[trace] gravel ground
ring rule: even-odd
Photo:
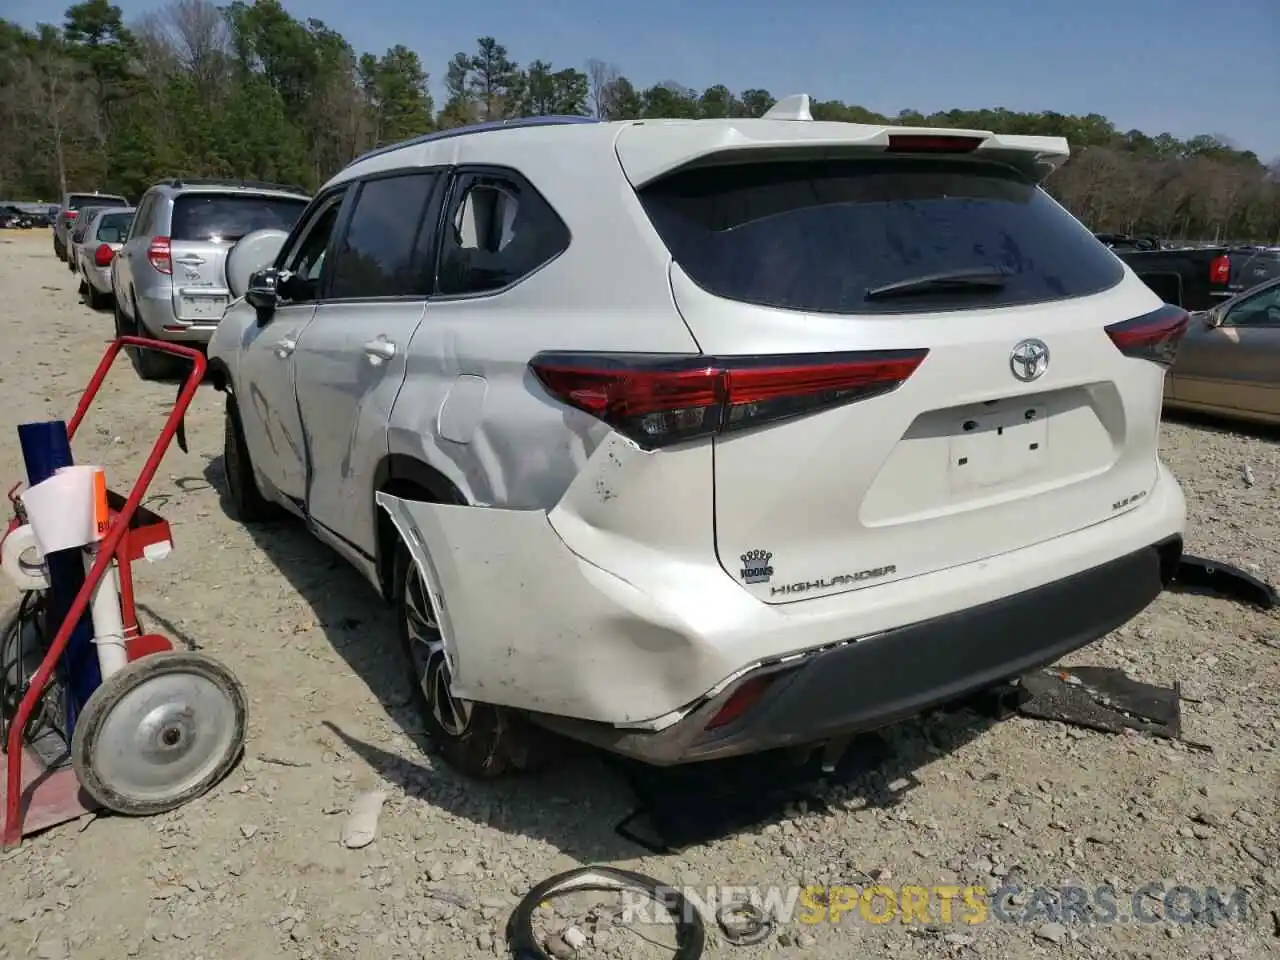
[[[175,814],[150,819],[88,818],[39,835],[0,857],[0,958],[446,958],[502,955],[504,921],[517,898],[537,881],[573,865],[608,862],[680,884],[911,884],[1116,887],[1121,916],[1147,884],[1247,891],[1248,917],[1215,922],[1085,923],[1054,915],[1040,895],[1016,899],[1009,922],[942,923],[872,923],[854,911],[840,924],[786,924],[762,946],[734,947],[712,940],[707,956],[759,955],[1024,958],[1050,956],[1197,958],[1276,956],[1280,938],[1280,617],[1214,598],[1171,594],[1072,662],[1122,666],[1140,680],[1184,683],[1187,736],[1213,747],[1210,753],[1139,736],[1111,736],[1017,718],[985,727],[965,715],[941,717],[894,731],[894,761],[869,784],[832,790],[827,810],[781,810],[773,822],[670,857],[646,856],[612,831],[632,802],[620,781],[594,756],[573,756],[536,778],[480,786],[465,784],[431,758],[412,712],[388,613],[356,575],[296,526],[251,531],[227,519],[220,505],[222,408],[218,394],[203,390],[188,418],[191,454],[171,449],[151,490],[151,504],[173,523],[176,551],[162,565],[137,567],[140,614],[162,632],[231,665],[252,694],[248,756],[217,790]],[[0,238],[1,395],[10,423],[69,415],[111,332],[111,319],[80,304],[74,279],[53,256],[46,231]],[[1186,488],[1191,514],[1189,548],[1280,582],[1280,447],[1276,436],[1175,421],[1164,431],[1163,454]],[[76,444],[79,461],[104,463],[117,488],[126,488],[173,398],[173,386],[142,384],[123,360]],[[345,813],[355,795],[372,788],[386,792],[377,842],[355,851],[338,842]],[[604,919],[579,956],[669,956]],[[23,477],[16,437],[3,444],[3,474]],[[1142,901],[1159,918],[1165,896],[1158,892]],[[1185,901],[1172,898],[1171,912],[1185,918]]]

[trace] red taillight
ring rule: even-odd
[[[532,359],[529,367],[546,389],[562,402],[597,417],[647,450],[697,438],[757,426],[884,394],[895,389],[908,379],[928,354],[926,349],[875,352],[733,357],[607,354],[542,353]]]
[[[1212,259],[1210,266],[1210,283],[1216,285],[1227,285],[1229,281],[1230,271],[1230,258],[1226,255],[1220,255]]]
[[[721,708],[705,727],[706,730],[713,730],[727,725],[738,719],[760,700],[778,675],[772,674],[764,676],[751,678],[742,683],[730,696]]]
[[[156,237],[151,242],[147,251],[147,257],[154,269],[163,274],[170,275],[172,271],[170,241],[169,237]]]
[[[966,153],[978,149],[984,138],[976,137],[938,135],[899,134],[888,136],[888,150],[895,152],[938,153]]]
[[[1110,325],[1104,329],[1118,349],[1128,357],[1146,360],[1167,367],[1172,365],[1176,357],[1178,344],[1188,328],[1189,320],[1188,312],[1174,305],[1166,304],[1152,312],[1135,318]]]
[[[114,256],[114,251],[108,244],[103,243],[95,250],[94,257],[94,262],[96,266],[104,268],[109,266]]]
[[[70,210],[66,212],[66,218],[68,221],[77,219],[78,215],[78,211]]]

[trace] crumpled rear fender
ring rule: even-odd
[[[378,493],[376,502],[387,512],[426,581],[435,602],[457,697],[524,710],[609,723],[633,723],[647,720],[701,694],[689,684],[722,668],[715,653],[699,640],[696,631],[631,584],[572,553],[553,527],[546,511],[436,504]]]

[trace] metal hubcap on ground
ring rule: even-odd
[[[195,674],[174,673],[157,675],[125,694],[103,720],[92,758],[93,767],[100,780],[114,792],[137,801],[155,802],[180,795],[212,775],[238,745],[236,705],[223,689],[205,677]]]
[[[405,611],[411,654],[418,682],[434,718],[444,732],[455,737],[465,734],[470,721],[472,709],[471,702],[454,697],[451,692],[451,677],[435,612],[416,563],[410,562],[405,591]]]

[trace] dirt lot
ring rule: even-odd
[[[596,757],[573,757],[537,778],[477,787],[458,780],[424,751],[387,612],[358,577],[295,526],[249,530],[227,519],[220,505],[222,412],[219,394],[204,390],[188,419],[191,453],[169,452],[149,501],[172,522],[177,551],[160,565],[138,567],[141,615],[158,630],[229,663],[252,693],[248,756],[219,789],[178,813],[154,819],[91,818],[44,833],[0,858],[0,958],[451,958],[501,955],[503,926],[514,900],[540,879],[579,863],[610,862],[683,884],[857,884],[869,874],[887,885],[1115,886],[1122,920],[1135,893],[1150,884],[1246,891],[1250,917],[1208,923],[1059,923],[1024,899],[1007,923],[871,924],[855,910],[842,924],[791,924],[759,947],[712,945],[707,956],[760,955],[1023,958],[1045,956],[1263,958],[1280,948],[1280,665],[1280,617],[1213,598],[1171,594],[1073,662],[1123,666],[1141,680],[1185,683],[1187,736],[1212,746],[1208,753],[1143,737],[1110,736],[1016,718],[979,731],[964,717],[939,718],[897,731],[893,764],[857,788],[839,788],[826,811],[781,810],[774,822],[670,857],[646,856],[612,831],[633,803],[625,787]],[[69,414],[111,331],[111,319],[80,304],[74,278],[53,255],[46,231],[0,237],[0,402],[9,424]],[[1164,456],[1185,486],[1191,511],[1190,549],[1280,580],[1280,444],[1274,434],[1241,434],[1201,424],[1171,423],[1165,431]],[[126,487],[173,399],[173,386],[142,384],[123,361],[77,443],[78,461],[104,463],[117,487]],[[344,813],[355,794],[373,787],[388,792],[377,842],[358,851],[338,843]],[[580,955],[631,957],[651,948],[628,930],[604,928]],[[0,447],[4,477],[24,476],[15,435]],[[1183,920],[1192,897],[1187,891],[1168,900]],[[1158,892],[1140,901],[1159,918],[1165,897]]]

